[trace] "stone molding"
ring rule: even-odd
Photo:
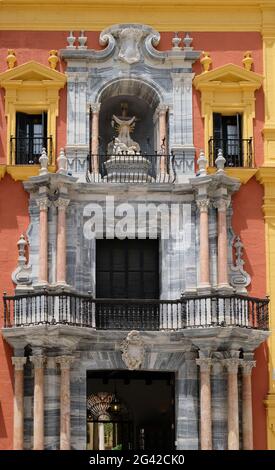
[[[24,365],[26,364],[27,358],[25,357],[12,357],[12,363],[14,367],[14,370],[19,371],[24,369]]]

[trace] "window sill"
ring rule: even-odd
[[[225,173],[229,176],[234,178],[238,178],[241,182],[242,184],[246,184],[256,173],[258,169],[256,168],[247,168],[237,167],[231,168],[225,167]],[[216,168],[212,167],[208,167],[207,173],[212,174],[216,172]]]
[[[6,172],[16,181],[24,181],[29,179],[30,177],[39,175],[40,165],[7,165],[6,168]],[[55,166],[49,166],[48,168],[49,172],[55,172]]]

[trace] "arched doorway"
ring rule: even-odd
[[[87,371],[87,448],[91,450],[111,450],[115,448],[119,450],[143,450],[152,451],[157,449],[168,450],[174,450],[174,373],[165,372],[115,370]]]

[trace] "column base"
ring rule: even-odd
[[[215,291],[219,294],[230,295],[234,293],[234,288],[228,284],[219,284],[215,289]]]
[[[212,288],[210,284],[200,284],[197,289],[198,296],[199,295],[210,295],[212,292]]]

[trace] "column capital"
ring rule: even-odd
[[[241,360],[236,358],[228,358],[230,359],[225,359],[222,361],[223,365],[227,368],[228,373],[230,373],[237,374],[238,372],[239,365],[241,365]]]
[[[212,359],[208,358],[199,358],[201,359],[196,359],[196,363],[200,368],[201,372],[210,372],[212,364]]]
[[[37,356],[30,356],[30,360],[34,365],[35,369],[43,368],[47,358],[44,356],[41,355]]]
[[[49,206],[50,208],[51,203],[49,199],[47,198],[49,197],[38,197],[40,198],[36,199],[36,202],[40,210],[47,210]]]
[[[213,206],[218,209],[218,212],[225,212],[229,206],[230,204],[230,199],[228,198],[226,199],[220,199],[216,200],[213,202]]]
[[[58,209],[62,209],[66,210],[66,209],[70,202],[70,199],[66,198],[59,197],[54,203],[54,204]]]
[[[196,202],[198,209],[199,207],[200,212],[208,212],[208,209],[210,205],[210,200],[206,198],[202,199],[197,199]]]
[[[157,116],[158,115],[165,115],[167,113],[168,107],[168,106],[164,104],[160,104],[156,109]]]
[[[93,115],[96,114],[98,114],[100,110],[101,104],[102,103],[94,103],[90,104],[90,105]]]
[[[61,370],[68,369],[70,369],[70,367],[73,361],[74,361],[74,357],[72,356],[67,356],[63,355],[61,356],[57,356],[56,358],[56,362],[60,364],[60,366]]]
[[[25,363],[26,365],[27,358],[25,357],[12,357],[12,363],[16,371],[25,369],[24,368]]]
[[[242,360],[241,364],[242,370],[242,374],[245,375],[251,375],[252,371],[253,368],[256,367],[256,361],[252,360]]]

